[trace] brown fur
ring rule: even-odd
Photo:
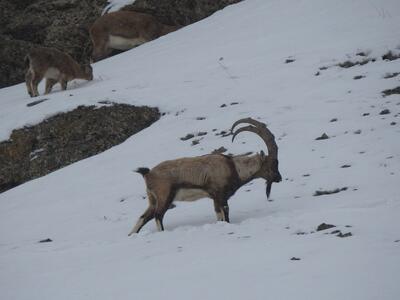
[[[46,78],[46,85],[45,94],[49,93],[54,85],[58,82],[61,84],[63,91],[67,88],[67,82],[76,79],[81,79],[92,80],[93,78],[92,68],[88,65],[79,65],[71,56],[56,49],[52,48],[38,47],[31,50],[25,59],[28,69],[25,76],[25,80],[28,92],[31,97],[39,96],[38,85],[43,78]]]
[[[203,156],[190,158],[182,158],[163,162],[156,166],[144,175],[149,201],[149,206],[145,213],[142,215],[135,226],[129,234],[136,233],[150,220],[155,217],[159,230],[163,230],[162,218],[179,191],[184,195],[185,190],[190,191],[190,196],[194,195],[194,190],[198,190],[198,197],[189,197],[189,199],[178,199],[182,201],[192,201],[206,197],[212,198],[214,202],[214,207],[218,220],[229,222],[229,214],[228,199],[242,186],[253,179],[260,178],[267,178],[271,174],[262,171],[264,167],[267,158],[260,154],[256,154],[252,156],[243,156],[243,155],[231,157],[220,154],[211,154]]]
[[[272,182],[280,182],[282,179],[278,169],[278,149],[274,136],[264,123],[250,118],[244,118],[235,122],[232,126],[232,142],[237,134],[246,131],[255,133],[263,139],[268,149],[268,157],[262,151],[252,156],[240,155],[232,157],[220,154],[210,154],[198,157],[182,158],[163,162],[151,169],[145,168],[140,168],[136,171],[144,176],[149,202],[149,207],[139,219],[129,234],[137,233],[150,219],[155,218],[157,226],[160,231],[164,229],[162,221],[165,213],[174,200],[191,201],[206,197],[213,199],[217,220],[229,222],[229,213],[228,200],[240,187],[256,178],[266,179],[267,185],[266,193],[269,198]],[[244,123],[250,124],[233,132],[236,126]]]
[[[94,62],[105,58],[111,54],[112,49],[125,50],[132,48],[141,44],[155,39],[170,32],[177,30],[181,26],[171,26],[165,25],[157,21],[157,19],[151,15],[132,11],[117,11],[102,16],[96,20],[90,29],[90,34],[93,45],[93,49],[92,58]],[[119,41],[119,45],[113,44],[113,37]]]

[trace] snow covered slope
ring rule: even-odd
[[[399,139],[400,95],[383,97],[381,91],[399,86],[400,75],[389,78],[385,75],[400,72],[400,59],[390,61],[381,59],[390,49],[395,54],[400,53],[400,2],[396,0],[346,0],[330,1],[248,0],[227,8],[202,21],[129,51],[94,65],[95,80],[91,82],[76,81],[65,93],[56,88],[47,101],[32,107],[25,106],[30,100],[23,84],[0,90],[0,140],[8,139],[12,129],[36,123],[53,114],[104,100],[141,105],[157,106],[166,114],[160,121],[112,149],[0,194],[0,299],[332,299],[398,299],[400,271],[400,143]],[[164,222],[167,231],[158,233],[152,221],[138,234],[128,239],[127,234],[147,205],[143,178],[131,170],[143,166],[152,167],[161,161],[178,157],[202,155],[222,146],[237,154],[266,148],[256,135],[243,134],[231,145],[230,138],[215,134],[229,128],[235,120],[248,115],[266,122],[277,138],[281,173],[285,180],[273,186],[271,202],[266,201],[264,182],[256,181],[242,188],[230,199],[231,223],[215,222],[212,202],[208,199],[188,204],[178,203],[176,208],[167,212]],[[195,147],[179,138],[200,131],[208,132]],[[337,66],[341,62],[371,60],[366,64],[345,68]],[[346,189],[331,195],[313,196],[315,191]],[[324,222],[337,227],[316,232],[317,226]],[[353,235],[341,238],[330,232],[335,230]],[[331,138],[323,140],[314,140],[324,133]],[[49,237],[52,243],[37,243]],[[389,114],[379,115],[386,108]]]

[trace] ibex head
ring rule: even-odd
[[[262,164],[260,170],[255,174],[254,178],[261,178],[265,179],[267,184],[266,191],[267,197],[269,197],[271,191],[272,183],[275,182],[280,182],[282,178],[278,168],[278,148],[274,136],[266,126],[265,124],[255,120],[251,118],[246,118],[238,120],[234,123],[231,129],[232,135],[232,143],[238,134],[244,131],[249,131],[255,133],[262,138],[266,145],[268,150],[268,156],[261,150],[260,156],[262,160]],[[251,124],[244,127],[239,128],[234,132],[235,127],[242,123],[246,123]]]

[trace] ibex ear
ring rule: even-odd
[[[263,161],[264,159],[265,161],[265,157],[266,157],[264,152],[261,150],[260,155]]]

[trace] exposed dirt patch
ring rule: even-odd
[[[215,136],[227,137],[227,136],[231,135],[231,132],[228,130],[222,130],[219,132],[215,133]]]
[[[191,133],[189,134],[188,134],[185,136],[180,138],[180,140],[185,141],[190,139],[194,137],[195,135]]]
[[[207,132],[199,132],[198,131],[197,136],[203,136],[207,135]]]
[[[383,110],[378,114],[381,115],[385,115],[390,114],[390,110],[389,109],[385,109]]]
[[[328,195],[338,193],[342,191],[346,191],[348,188],[346,187],[342,187],[344,188],[339,188],[332,190],[322,190],[314,191],[316,192],[312,195],[315,196]]]
[[[315,140],[324,140],[329,139],[329,136],[325,133],[324,132],[321,136],[316,138]]]
[[[232,102],[228,105],[234,106],[234,105],[238,105],[240,103],[238,102]],[[225,104],[221,104],[220,107],[220,108],[224,108],[228,106],[227,104],[223,103]]]
[[[342,238],[344,238],[349,237],[353,235],[351,232],[344,233],[344,235],[340,230],[339,233],[335,236]]]
[[[241,1],[242,0],[212,0],[214,1],[206,0],[165,0],[161,1],[157,0],[137,0],[133,3],[122,8],[122,10],[130,10],[147,13],[155,16],[162,23],[173,25],[175,24],[186,25],[196,22],[209,16],[215,12],[227,6]]]
[[[382,56],[382,57],[383,60],[387,60],[392,61],[400,58],[400,53],[398,53],[396,54],[391,51],[388,51],[387,53]]]
[[[313,75],[318,76],[322,73],[320,71],[323,71],[335,66],[347,69],[356,66],[361,66],[369,63],[370,62],[376,62],[377,58],[369,57],[367,52],[362,51],[355,54],[357,55],[342,62],[326,66],[319,67],[319,70]],[[395,60],[400,58],[400,53],[395,53],[391,51],[387,52],[380,57],[384,60],[390,61]],[[386,74],[384,78],[391,78],[396,76],[400,73],[394,73],[390,74]],[[363,75],[358,75],[353,77],[354,80],[358,80],[366,77]]]
[[[400,72],[396,72],[392,73],[388,73],[383,77],[386,79],[393,78],[399,75],[400,73]]]
[[[370,62],[374,62],[377,60],[374,58],[365,58],[367,59],[352,61],[348,60],[337,64],[337,66],[341,67],[342,68],[349,68],[353,67],[357,65],[364,65]]]
[[[322,231],[328,229],[336,227],[335,225],[331,224],[321,223],[317,228],[316,230],[318,231]]]
[[[384,97],[387,96],[395,94],[400,94],[400,86],[396,87],[392,89],[387,89],[383,91],[382,92],[382,93]]]
[[[198,139],[196,139],[192,141],[191,146],[194,146],[199,144],[200,142],[200,140]]]
[[[185,141],[186,141],[195,137],[201,137],[207,135],[207,132],[203,131],[199,131],[201,132],[193,133],[189,133],[185,136],[180,138],[180,140]],[[194,143],[197,144],[199,143]]]
[[[92,106],[81,106],[72,111],[54,116],[36,125],[14,130],[9,140],[0,143],[0,193],[27,181],[47,174],[60,168],[104,151],[122,142],[132,135],[149,126],[160,118],[160,114],[157,108],[137,107],[124,104],[114,104],[116,105],[98,107]]]
[[[221,154],[227,151],[227,149],[225,147],[221,146],[220,148],[216,149],[215,149],[210,153],[215,154]]]
[[[54,241],[52,239],[48,238],[46,239],[40,240],[39,243],[48,243]]]

